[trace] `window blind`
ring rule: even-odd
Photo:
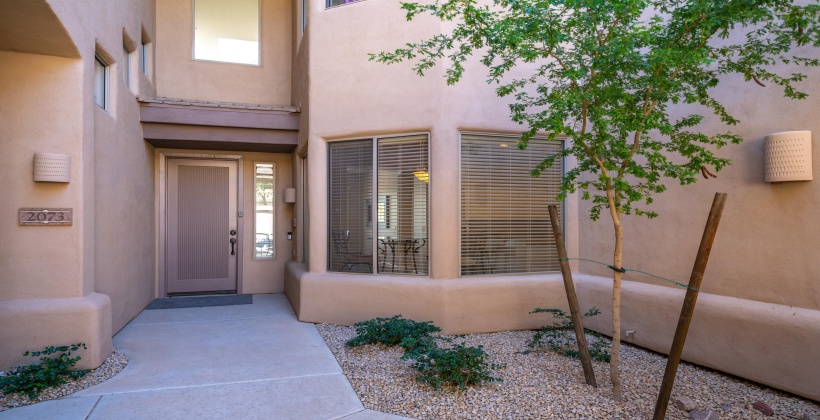
[[[330,143],[329,149],[329,228],[330,236],[329,247],[328,270],[371,273],[373,268],[372,224],[368,222],[372,214],[368,205],[372,202],[373,180],[373,152],[372,139]]]
[[[475,275],[550,272],[560,270],[547,206],[556,202],[562,177],[563,169],[560,163],[545,171],[538,177],[531,177],[529,172],[548,155],[559,153],[562,149],[562,142],[531,139],[526,150],[516,148],[515,138],[500,136],[461,134],[461,273],[465,276]]]
[[[429,179],[427,135],[378,139],[377,216],[378,240],[377,244],[378,256],[378,273],[428,274],[428,183]]]

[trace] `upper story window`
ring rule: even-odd
[[[428,155],[427,135],[407,136],[334,142],[329,145],[329,271],[424,275],[428,274],[428,187],[429,177],[427,169]]]
[[[94,89],[93,93],[95,103],[102,109],[108,109],[109,97],[109,67],[105,60],[98,55],[95,55],[94,72]]]
[[[563,169],[559,163],[546,170],[538,177],[530,177],[530,170],[536,167],[545,157],[562,152],[563,142],[540,139],[531,139],[526,150],[516,148],[516,138],[505,136],[461,134],[461,274],[465,276],[474,275],[549,272],[559,270],[559,263],[548,211],[548,204],[555,204],[562,178]]]
[[[123,72],[123,80],[125,85],[129,90],[131,87],[130,62],[130,53],[126,45],[123,43],[123,55],[121,64]]]
[[[326,0],[326,7],[328,8],[341,5],[358,2],[362,0]]]
[[[153,53],[152,43],[150,38],[147,32],[143,28],[140,45],[140,52],[139,63],[141,72],[150,80],[152,77],[152,73],[151,69],[152,65]]]
[[[260,8],[259,0],[194,0],[194,59],[242,64],[259,65],[259,25]]]

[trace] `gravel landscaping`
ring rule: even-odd
[[[45,401],[61,398],[78,391],[98,384],[111,378],[124,369],[128,362],[128,358],[126,354],[119,351],[115,350],[105,361],[100,367],[92,370],[80,379],[70,380],[66,383],[60,386],[41,391],[38,397],[33,400],[24,395],[10,394],[5,394],[0,391],[0,412],[13,408],[24,406]]]
[[[485,384],[462,392],[452,387],[437,391],[415,381],[416,371],[401,359],[401,348],[376,345],[348,348],[343,344],[355,335],[355,328],[323,324],[316,327],[335,356],[364,405],[368,409],[419,419],[463,418],[468,419],[504,418],[511,419],[553,418],[560,419],[651,419],[666,361],[665,356],[625,344],[621,351],[621,369],[624,402],[612,402],[608,363],[594,363],[599,389],[594,389],[585,384],[580,362],[545,349],[524,354],[533,331],[516,331],[453,337],[454,341],[473,346],[483,345],[492,363],[503,364],[503,368],[494,372],[503,382]],[[711,410],[714,419],[766,419],[770,418],[812,420],[820,419],[820,406],[815,402],[714,371],[682,362],[679,369],[672,397],[690,413],[670,404],[666,419],[700,418],[698,410]],[[768,407],[773,411],[773,417],[762,414]]]

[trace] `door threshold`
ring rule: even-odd
[[[197,296],[208,297],[222,295],[236,295],[238,291],[234,290],[224,290],[220,291],[196,292],[184,292],[168,293],[167,296],[168,298],[181,297],[199,297]]]

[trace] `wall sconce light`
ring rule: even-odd
[[[812,180],[812,154],[811,131],[790,131],[768,135],[765,139],[765,182],[803,181]]]
[[[33,180],[36,182],[47,182],[70,183],[70,156],[66,154],[48,153],[35,153],[33,161]]]
[[[284,191],[284,199],[285,203],[287,203],[291,204],[296,203],[296,189],[294,188],[286,188]]]
[[[429,182],[429,174],[427,170],[423,169],[420,169],[413,172],[413,175],[418,179],[425,182]]]

